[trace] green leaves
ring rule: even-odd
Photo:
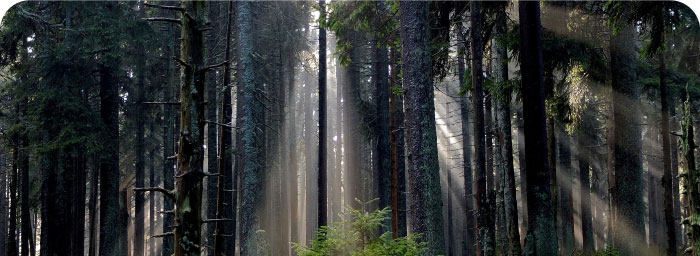
[[[332,255],[347,256],[401,256],[405,255],[410,256],[416,256],[420,255],[427,250],[427,244],[423,242],[418,242],[415,240],[421,236],[414,234],[410,236],[393,239],[390,232],[385,233],[378,237],[375,234],[385,220],[390,219],[389,215],[391,211],[389,207],[372,211],[367,211],[378,198],[366,202],[356,199],[360,206],[359,210],[351,207],[346,207],[346,211],[340,216],[342,220],[320,228],[317,232],[316,239],[312,240],[309,247],[299,244],[293,244],[294,248],[300,256],[328,256]]]

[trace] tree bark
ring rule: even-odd
[[[520,32],[520,62],[530,64],[521,66],[523,102],[524,107],[523,111],[527,166],[526,174],[528,205],[528,226],[525,255],[554,255],[558,253],[555,223],[549,180],[550,172],[547,156],[547,140],[545,118],[543,70],[542,43],[542,30],[540,20],[540,2],[519,1]]]
[[[239,148],[241,156],[241,197],[242,197],[240,218],[240,255],[254,255],[259,245],[254,233],[260,228],[259,217],[256,212],[262,207],[263,182],[264,176],[260,148],[258,147],[262,142],[262,138],[259,138],[258,130],[262,129],[262,107],[256,96],[256,90],[261,89],[255,73],[253,56],[254,52],[252,2],[237,2],[238,48],[239,67],[241,79],[240,93],[238,99],[242,103],[241,138],[242,148]]]
[[[399,6],[400,12],[404,88],[406,141],[408,161],[409,201],[411,232],[423,235],[419,240],[427,243],[427,250],[424,255],[437,255],[444,254],[445,250],[442,208],[442,200],[439,170],[433,96],[433,87],[429,38],[428,7],[428,2],[401,2]]]
[[[476,237],[474,212],[475,214],[474,193],[473,184],[474,184],[471,155],[472,153],[470,144],[474,142],[471,139],[469,125],[471,121],[469,115],[471,111],[470,108],[469,98],[466,94],[460,98],[461,127],[462,137],[463,170],[465,191],[464,192],[464,201],[465,205],[464,214],[465,218],[464,225],[464,243],[462,253],[464,255],[476,255]],[[466,43],[460,46],[458,57],[458,71],[460,88],[465,86],[465,60],[466,48]],[[458,23],[460,33],[462,34],[461,23]]]
[[[561,230],[562,238],[561,236],[562,246],[561,250],[562,255],[570,255],[575,250],[574,231],[574,214],[572,189],[573,187],[573,174],[571,158],[571,139],[567,132],[560,126],[559,131],[558,147],[559,145],[559,170],[562,177],[558,179],[562,181],[559,187],[560,193],[559,192],[560,203]]]
[[[676,256],[676,226],[674,216],[674,200],[673,181],[674,177],[672,173],[671,149],[670,134],[669,99],[666,78],[666,66],[664,52],[662,49],[658,54],[659,60],[659,71],[661,111],[661,133],[663,149],[663,171],[662,184],[664,191],[664,213],[667,235],[666,254],[669,256]],[[664,34],[663,29],[660,33]]]
[[[327,226],[327,159],[327,100],[327,83],[326,71],[327,67],[326,60],[326,32],[324,28],[320,26],[319,31],[319,79],[318,83],[319,89],[319,133],[318,166],[317,186],[318,188],[318,200],[317,204],[318,210],[318,216],[317,227]],[[326,12],[325,0],[319,0],[320,12],[320,19],[325,20]]]
[[[406,200],[405,193],[406,189],[405,178],[405,153],[404,126],[403,97],[397,93],[390,92],[390,138],[391,147],[392,193],[392,233],[394,238],[406,236],[407,231],[406,222]],[[400,67],[399,63],[400,53],[397,48],[393,47],[390,53],[390,64],[391,68],[390,77],[390,88],[401,89],[402,87],[399,75]]]
[[[610,43],[611,57],[611,66],[616,67],[616,71],[612,73],[613,102],[614,116],[614,148],[614,172],[615,180],[624,181],[624,186],[614,186],[612,191],[613,203],[615,207],[613,233],[613,246],[625,255],[631,255],[642,253],[641,249],[638,245],[643,243],[642,237],[633,234],[644,234],[644,227],[638,224],[644,222],[644,203],[642,197],[643,189],[642,180],[640,111],[638,107],[633,107],[640,103],[640,87],[636,84],[635,61],[635,52],[634,45],[630,43],[634,41],[634,25],[623,22],[618,29],[617,33],[613,33]]]
[[[474,124],[474,142],[476,166],[476,190],[477,216],[476,227],[478,240],[477,249],[479,255],[494,255],[495,249],[494,223],[491,222],[491,209],[487,184],[490,176],[492,176],[492,170],[487,169],[486,150],[490,149],[490,147],[485,148],[486,144],[484,126],[484,100],[482,66],[483,49],[481,25],[482,21],[482,16],[481,3],[477,2],[471,2],[470,13],[471,62],[472,94],[475,123]]]
[[[215,219],[217,210],[218,181],[221,177],[222,173],[218,173],[217,128],[217,124],[208,123],[206,126],[206,138],[207,172],[212,174],[217,172],[220,176],[209,176],[205,177],[204,188],[204,209],[203,216],[207,219]],[[219,34],[222,33],[221,28],[219,14],[219,6],[221,2],[217,1],[212,1],[207,3],[207,19],[211,24],[211,32],[206,37],[206,41],[205,46],[207,50],[207,54],[206,59],[209,65],[213,65],[221,61],[217,47],[219,39]],[[219,81],[215,72],[211,72],[207,75],[206,82],[206,92],[205,99],[208,103],[206,106],[206,120],[217,120],[217,82]],[[214,255],[215,228],[218,222],[208,222],[203,224],[202,231],[202,245],[204,245],[203,255]]]

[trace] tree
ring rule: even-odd
[[[552,208],[552,200],[549,181],[550,171],[547,156],[547,140],[545,120],[542,43],[542,33],[540,18],[539,2],[519,1],[520,32],[520,63],[531,63],[521,66],[523,102],[524,107],[523,112],[527,167],[526,174],[528,205],[528,225],[525,255],[556,255],[558,251],[556,240],[555,217]]]
[[[497,64],[495,69],[496,81],[499,86],[499,92],[491,93],[495,97],[497,116],[497,125],[496,138],[499,154],[495,157],[499,163],[499,177],[500,185],[498,193],[502,194],[505,213],[505,222],[506,230],[500,231],[507,234],[507,255],[521,255],[520,239],[518,221],[517,201],[514,170],[513,163],[513,152],[511,128],[511,106],[510,108],[512,90],[510,81],[508,79],[508,63],[507,48],[505,40],[507,27],[506,28],[507,14],[504,5],[501,10],[497,13],[495,29],[495,38],[496,42],[493,54],[496,59]]]
[[[612,231],[613,246],[618,249],[624,254],[629,255],[641,252],[639,245],[642,241],[642,237],[630,234],[643,234],[644,230],[642,226],[634,223],[644,223],[644,203],[642,197],[641,131],[640,120],[640,110],[634,106],[639,103],[640,89],[636,82],[635,65],[635,54],[634,45],[627,43],[634,40],[634,26],[629,22],[624,21],[616,24],[617,26],[610,40],[611,67],[616,67],[616,71],[612,73],[613,104],[614,114],[614,175],[616,181],[625,181],[623,186],[619,184],[615,184],[611,191],[615,208]]]
[[[484,102],[482,66],[483,50],[481,24],[483,15],[480,2],[470,2],[470,19],[471,59],[472,101],[474,112],[474,140],[475,160],[476,192],[477,215],[476,228],[478,240],[477,252],[481,255],[493,255],[495,252],[495,240],[490,208],[489,193],[487,193],[487,184],[488,176],[492,175],[492,171],[486,168],[486,146],[484,126]]]
[[[326,60],[326,31],[323,27],[319,27],[319,80],[318,84],[319,88],[319,134],[318,167],[317,185],[318,189],[318,221],[317,225],[319,228],[327,225],[327,153],[327,128],[326,124],[327,116],[327,83],[326,71],[327,67]],[[326,16],[325,1],[319,0],[320,18],[322,21]]]
[[[410,220],[412,232],[422,234],[420,241],[428,242],[428,249],[425,255],[434,255],[445,254],[443,229],[442,200],[440,188],[439,167],[437,155],[437,145],[435,125],[430,49],[429,44],[428,3],[424,2],[399,2],[401,29],[404,91],[406,142],[408,159],[409,207],[411,209]]]

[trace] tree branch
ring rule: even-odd
[[[173,236],[175,234],[172,232],[166,232],[168,233],[158,234],[151,236],[151,238],[156,238],[169,236]]]
[[[223,219],[210,219],[202,220],[202,223],[219,222],[222,221],[233,221],[233,219],[225,218]]]
[[[223,61],[223,62],[216,64],[205,67],[199,70],[201,72],[205,72],[228,64],[228,61]]]
[[[160,187],[147,187],[145,188],[134,188],[133,191],[136,192],[149,192],[147,191],[154,192],[160,192],[172,199],[176,199],[175,198],[174,192]]]
[[[186,67],[190,67],[190,65],[183,60],[180,59],[173,56],[173,59],[181,65]]]
[[[163,9],[168,10],[184,11],[184,8],[177,6],[172,6],[158,5],[154,4],[144,3],[145,6],[150,7]]]
[[[179,25],[183,24],[182,23],[180,19],[171,18],[163,17],[154,17],[150,18],[142,18],[142,20],[149,21],[159,21],[175,23]]]
[[[180,102],[140,102],[143,104],[152,104],[169,105],[180,105]]]
[[[234,129],[238,129],[238,127],[234,127],[234,126],[228,124],[224,124],[209,120],[205,120],[205,123],[215,124],[221,126],[230,128]]]

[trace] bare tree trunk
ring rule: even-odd
[[[528,213],[528,231],[526,241],[525,255],[554,255],[558,254],[554,213],[552,209],[552,198],[549,181],[550,175],[550,170],[547,158],[547,141],[545,117],[543,70],[542,43],[542,32],[540,18],[540,7],[539,2],[519,1],[520,34],[520,63],[530,63],[530,65],[521,65],[523,101],[524,107],[523,111],[527,167],[526,177],[527,181]]]
[[[423,255],[437,255],[444,254],[445,250],[440,180],[435,123],[433,95],[433,88],[429,37],[428,2],[401,2],[399,6],[400,12],[404,88],[406,141],[408,160],[408,166],[407,170],[408,178],[411,232],[423,234],[419,240],[427,243],[428,250]]]

